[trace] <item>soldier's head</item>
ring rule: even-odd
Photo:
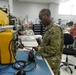
[[[49,9],[42,9],[39,13],[39,17],[41,21],[42,24],[44,25],[48,25],[51,21],[51,13]]]

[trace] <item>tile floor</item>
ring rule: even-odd
[[[71,68],[73,72],[72,74],[70,72],[68,68],[67,71],[65,69],[67,68],[63,66],[63,67],[60,68],[60,72],[61,74],[60,75],[76,75],[76,68],[75,70],[73,66],[71,66]],[[72,56],[69,56],[69,62],[75,64],[76,64],[76,57]],[[62,61],[66,61],[65,60],[66,55],[62,55]]]

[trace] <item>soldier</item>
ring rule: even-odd
[[[54,73],[54,75],[60,75],[60,64],[62,56],[63,48],[63,33],[61,28],[51,20],[51,13],[49,9],[42,9],[39,14],[39,18],[40,18],[42,24],[45,25],[46,25],[45,34],[44,32],[43,39],[43,43],[37,47],[35,47],[35,50],[38,50],[43,56],[44,57],[45,57],[49,64]]]

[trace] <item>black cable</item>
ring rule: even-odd
[[[21,60],[22,61],[16,61],[14,65],[12,67],[17,70],[25,68],[25,67],[33,62],[34,61],[29,62],[30,61],[25,62]],[[24,64],[23,66],[19,68],[18,66],[17,68],[15,64],[18,62],[19,63],[20,62]],[[36,62],[34,62],[35,64],[35,65],[32,69],[28,70],[23,70],[26,72],[32,71],[36,66]],[[20,40],[20,44],[21,44],[27,49],[29,49],[25,47],[22,43],[21,39],[18,40]],[[31,49],[30,48],[30,50],[31,50]],[[16,59],[15,58],[15,60],[16,60]]]
[[[10,48],[12,39],[9,43],[8,49],[10,54],[10,62],[8,63],[11,63],[12,57],[11,49]],[[12,47],[11,46],[11,48],[12,48]]]
[[[17,67],[16,68],[16,64],[15,66],[16,62],[12,67],[16,70],[20,70],[24,69],[27,65],[31,64],[30,61],[29,63],[24,66],[25,67],[19,67],[21,68]],[[29,72],[36,68],[36,64],[38,63],[35,62],[31,62],[34,63],[34,67],[30,69],[26,70],[23,71],[28,72]],[[21,62],[22,64],[22,61]],[[23,61],[23,63],[24,63],[24,62]]]
[[[30,62],[26,61],[28,62],[20,60],[18,61],[15,57],[14,51],[12,50],[13,55],[16,62],[14,63],[12,67],[17,70],[23,69],[28,65],[32,63],[33,62]],[[12,39],[9,44],[8,48],[10,53],[10,62],[11,64],[12,57],[11,54],[12,56],[11,51],[10,47],[12,42],[16,40]],[[35,65],[32,69],[29,70],[25,70],[25,72],[28,72],[33,70],[36,66],[36,61],[35,63],[34,61]],[[15,65],[17,62],[19,66],[20,65],[22,67],[16,67]],[[4,71],[2,70],[6,68],[4,68],[2,69],[0,69],[0,70]],[[23,65],[19,64],[22,63],[23,63]],[[22,44],[21,41],[20,43]],[[25,46],[24,45],[24,47],[25,47]],[[12,47],[11,46],[11,48],[12,48]],[[30,48],[30,50],[31,50],[31,49]],[[4,73],[4,72],[3,71],[3,73]],[[9,73],[10,73],[10,72],[9,71]]]
[[[12,68],[17,70],[24,69],[26,66],[26,61],[18,60],[20,61],[16,61],[12,66]],[[21,67],[16,67],[16,64],[21,65],[19,66]],[[22,64],[20,64],[20,63],[21,63]]]
[[[0,74],[6,73],[10,73],[14,75],[14,72],[10,72],[6,71],[8,72],[1,72]]]
[[[20,60],[16,62],[12,65],[12,67],[13,69],[18,70],[24,69],[26,66],[32,63],[35,63],[35,65],[32,69],[28,70],[25,70],[25,72],[28,72],[33,70],[36,66],[36,62],[32,62],[26,61],[28,62]],[[17,64],[21,66],[19,68],[17,65]],[[20,63],[21,63],[21,64],[20,65]]]
[[[26,61],[28,62],[21,60],[18,61],[15,57],[14,52],[13,53],[14,57],[16,61],[13,65],[12,67],[17,70],[23,69],[24,68],[31,63],[31,62]],[[15,63],[16,65],[18,62],[18,65],[20,65],[20,67],[16,67]],[[20,42],[22,45],[21,39]],[[27,71],[31,71],[32,69],[31,70],[27,70]],[[20,64],[21,63],[23,63],[23,65]],[[14,41],[13,38],[12,41]]]
[[[14,58],[18,64],[22,66],[23,67],[25,67],[20,64],[19,63],[16,59],[14,53],[12,49],[11,51],[12,45],[11,44],[13,40],[14,42],[13,38],[9,43],[8,49],[10,54],[10,62],[9,62],[10,64],[12,59],[12,55],[13,53]],[[4,68],[0,69],[0,73],[1,73],[7,69],[8,67],[9,69],[9,65],[6,65]],[[24,61],[20,61],[25,63],[27,62]],[[12,53],[11,52],[12,50]]]
[[[12,46],[11,44],[13,39],[9,42],[8,48],[10,55],[10,62],[8,63],[11,63],[12,57],[12,55],[11,51],[14,51],[9,48],[11,47],[12,49],[11,45]],[[0,69],[0,73],[1,73],[10,67],[10,65],[11,64],[5,66],[5,67]]]
[[[6,70],[11,66],[7,65],[5,67],[0,69],[0,73],[1,73]]]
[[[29,70],[24,70],[25,72],[29,72],[36,68],[36,64],[38,63],[34,62],[35,64],[33,68]]]
[[[14,50],[12,50],[13,55],[16,62],[14,62],[19,64],[19,65],[23,67],[19,62],[23,62],[21,63],[25,62],[26,64],[26,61],[18,61],[15,57]],[[12,39],[11,42],[16,41]]]

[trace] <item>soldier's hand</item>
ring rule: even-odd
[[[33,47],[34,50],[38,51],[38,48],[37,47]]]

